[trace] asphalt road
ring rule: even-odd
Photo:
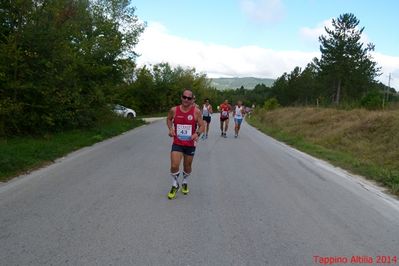
[[[169,154],[171,141],[164,121],[159,121],[133,130],[125,134],[73,153],[49,166],[0,186],[0,265],[318,265],[326,263],[331,256],[336,265],[380,265],[377,260],[391,259],[390,265],[399,265],[399,204],[372,184],[286,146],[266,136],[244,122],[239,138],[233,139],[232,123],[226,139],[219,136],[217,117],[213,117],[209,139],[199,142],[189,183],[190,195],[179,194],[175,200],[168,200],[167,195],[172,181],[169,175]],[[361,256],[365,263],[354,263],[351,256]]]

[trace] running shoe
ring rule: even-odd
[[[189,193],[189,191],[187,183],[183,183],[182,186],[181,192],[185,195]]]
[[[174,199],[176,197],[176,193],[177,193],[179,189],[179,185],[177,183],[177,187],[173,186],[172,187],[169,193],[168,194],[168,199]]]

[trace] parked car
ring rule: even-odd
[[[125,117],[132,119],[136,117],[136,112],[132,109],[125,107],[121,105],[117,104],[116,106],[115,104],[113,111],[119,115]]]

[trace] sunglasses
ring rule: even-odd
[[[194,97],[189,97],[184,95],[180,96],[183,98],[181,99],[188,100],[192,100],[193,98]]]

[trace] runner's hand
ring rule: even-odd
[[[167,134],[171,137],[177,136],[176,135],[174,128],[173,127],[169,130],[169,134]]]
[[[194,133],[191,137],[192,140],[197,141],[198,141],[199,137],[199,134],[198,133]]]

